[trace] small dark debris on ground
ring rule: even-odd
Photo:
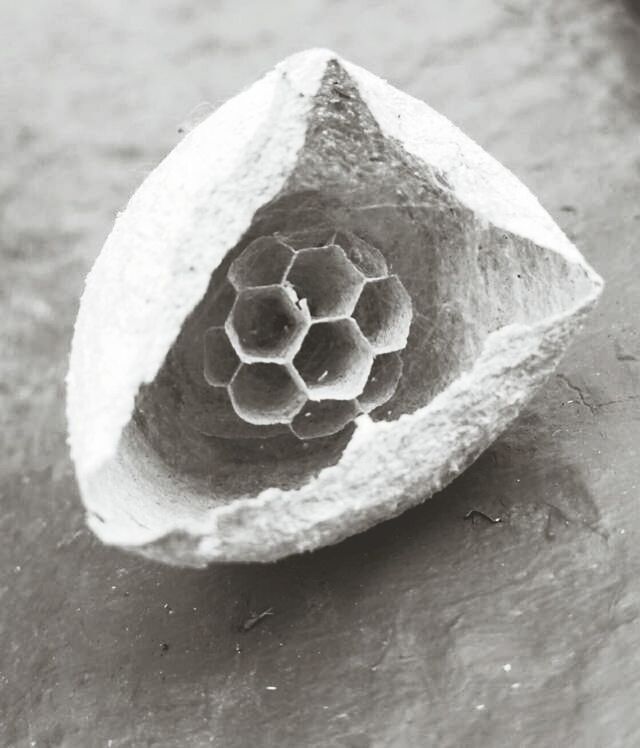
[[[257,624],[265,618],[269,616],[273,616],[274,614],[273,608],[270,607],[259,613],[251,613],[249,617],[239,626],[239,631],[243,632],[247,632],[254,628]]]
[[[476,509],[472,509],[464,515],[464,520],[471,520],[474,525],[477,519],[480,518],[490,523],[495,524],[502,522],[502,517],[492,517],[480,510]]]

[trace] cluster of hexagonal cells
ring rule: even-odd
[[[398,352],[406,346],[412,315],[411,299],[397,276],[391,275],[381,253],[350,232],[315,232],[257,238],[230,265],[228,278],[237,293],[224,327],[209,327],[204,336],[204,377],[211,386],[226,388],[236,414],[246,422],[258,426],[286,424],[300,440],[337,434],[361,412],[369,412],[387,401],[396,390],[403,366]]]

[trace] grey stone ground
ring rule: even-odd
[[[0,536],[0,745],[5,746],[435,746],[636,746],[640,744],[640,588],[640,466],[640,253],[640,28],[633,19],[634,4],[613,0],[471,0],[392,3],[306,0],[295,3],[90,0],[30,0],[0,6],[0,108],[2,112],[0,187],[3,325],[0,386],[3,452]],[[609,283],[601,305],[549,384],[517,423],[456,482],[424,506],[331,549],[265,566],[230,566],[195,572],[165,568],[101,546],[85,528],[64,438],[63,385],[71,328],[84,275],[132,190],[190,125],[289,52],[315,45],[329,46],[434,105],[518,174],[534,190]],[[501,525],[466,522],[461,518],[473,507],[504,517]],[[275,613],[246,633],[236,629],[250,612],[272,607]]]

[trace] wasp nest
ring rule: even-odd
[[[76,323],[68,381],[69,441],[90,526],[103,540],[170,563],[202,565],[215,560],[269,560],[335,542],[419,503],[452,480],[504,430],[550,373],[601,292],[602,281],[528,190],[511,174],[435,111],[327,50],[314,50],[289,58],[194,129],[144,182],[119,218],[88,279]]]
[[[388,401],[395,392],[403,368],[400,353],[406,345],[411,319],[411,299],[398,277],[389,274],[385,259],[379,251],[351,233],[331,231],[323,235],[265,236],[252,241],[229,267],[228,278],[235,292],[228,300],[233,302],[223,326],[209,326],[204,335],[203,376],[211,387],[224,387],[237,417],[257,427],[286,424],[297,438],[305,440],[337,434],[360,413],[368,413]],[[262,435],[258,427],[253,435]]]

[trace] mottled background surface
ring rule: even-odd
[[[298,2],[31,0],[0,5],[0,190],[2,273],[0,592],[0,746],[340,746],[640,746],[640,471],[637,446],[640,442],[640,24],[637,0],[488,0],[371,2],[308,0]],[[338,546],[273,565],[225,566],[197,572],[165,568],[102,546],[86,531],[64,437],[63,380],[73,320],[84,275],[132,190],[189,126],[288,53],[312,45],[328,45],[438,108],[518,174],[537,194],[608,282],[601,305],[551,381],[513,427],[448,489],[418,509]],[[462,519],[473,507],[504,518],[500,525]],[[271,607],[274,613],[247,632],[237,629],[251,614]]]

